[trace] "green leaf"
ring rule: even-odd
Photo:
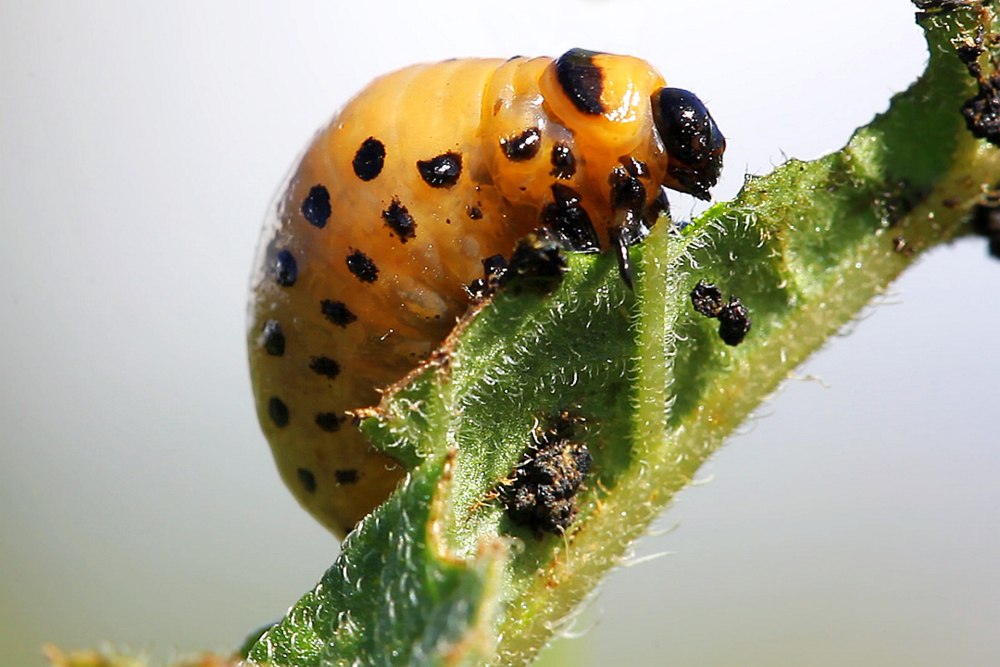
[[[683,231],[663,219],[649,238],[633,250],[635,292],[624,286],[612,256],[570,256],[563,280],[552,292],[521,280],[469,315],[433,360],[394,389],[363,424],[373,443],[411,469],[402,487],[348,537],[339,558],[320,583],[251,649],[250,659],[280,665],[520,665],[530,660],[647,526],[742,420],[796,367],[927,249],[969,232],[968,215],[1000,178],[1000,149],[970,132],[959,109],[984,89],[969,72],[974,58],[986,78],[996,71],[990,54],[958,49],[974,43],[981,26],[987,47],[997,50],[996,2],[947,2],[918,15],[932,53],[925,75],[840,151],[814,162],[789,161],[767,177],[750,178],[735,201],[718,204]],[[565,534],[549,534],[511,522],[498,493],[551,423],[564,411],[586,420],[569,431],[594,459],[584,485],[575,496],[577,515]],[[701,279],[744,302],[754,323],[744,342],[733,348],[719,339],[718,322],[694,311],[689,293]]]

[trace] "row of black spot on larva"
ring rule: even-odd
[[[585,420],[564,411],[558,415],[547,429],[535,429],[533,446],[525,453],[525,458],[514,470],[512,476],[498,487],[499,497],[511,521],[534,530],[537,534],[546,533],[560,534],[566,531],[574,520],[578,510],[575,499],[592,464],[592,457],[585,444],[574,441],[576,427]]]
[[[461,176],[462,158],[458,153],[448,152],[428,160],[418,160],[416,166],[423,180],[433,188],[451,187]],[[381,174],[385,162],[386,152],[384,144],[374,137],[368,137],[356,151],[352,164],[355,175],[364,182],[372,181]],[[323,184],[315,184],[300,205],[300,211],[307,222],[320,230],[325,228],[332,214],[332,209],[329,191]],[[384,222],[403,243],[415,238],[417,223],[398,197],[394,197],[382,215]],[[293,288],[298,278],[298,264],[290,249],[282,249],[276,253],[273,266],[273,276],[276,283],[283,288]],[[360,250],[351,248],[345,258],[347,269],[363,283],[373,283],[378,279],[379,269],[373,260]],[[271,319],[265,322],[262,329],[262,345],[270,356],[283,356],[285,349],[285,336],[279,321]],[[333,324],[345,328],[358,319],[344,302],[325,298],[320,303],[321,314]],[[309,368],[314,372],[331,380],[340,374],[340,366],[332,357],[312,357]],[[279,397],[271,397],[268,404],[269,417],[277,427],[284,428],[289,423],[290,415],[287,405]],[[314,421],[321,430],[331,432],[338,430],[344,418],[332,412],[316,414]],[[482,214],[478,207],[469,207],[469,214],[472,219],[481,218]]]
[[[290,412],[286,404],[279,397],[271,397],[268,402],[268,414],[275,426],[282,428],[286,427],[290,421]],[[346,417],[333,412],[322,412],[315,415],[314,423],[322,430],[328,432],[334,432],[338,431],[341,425],[346,419]]]
[[[285,336],[278,320],[270,319],[265,322],[262,331],[262,344],[268,354],[274,356],[283,356],[285,349]],[[277,428],[285,428],[290,420],[290,411],[286,404],[279,397],[271,397],[268,401],[268,415]],[[319,375],[334,379],[340,372],[340,365],[334,360],[326,356],[312,357],[309,368]],[[331,412],[320,412],[315,415],[314,422],[319,429],[326,432],[337,432],[347,416]],[[317,482],[314,474],[306,468],[299,468],[297,472],[298,478],[304,490],[311,494],[316,492]],[[335,477],[338,484],[353,484],[358,481],[359,475],[356,469],[335,470]],[[328,302],[328,307],[338,312],[339,317],[355,317],[338,302]]]
[[[277,427],[282,428],[288,425],[290,418],[289,408],[279,397],[271,397],[268,402],[268,414],[272,421]],[[320,429],[329,432],[337,431],[345,418],[332,412],[316,414],[315,422]],[[297,472],[299,480],[304,490],[310,494],[315,493],[317,486],[317,481],[314,474],[306,468],[299,468]],[[356,469],[335,470],[335,477],[338,484],[352,484],[358,482],[359,474]],[[268,324],[274,323],[271,319]]]
[[[700,280],[690,294],[692,303],[696,311],[705,316],[719,319],[719,336],[727,345],[734,346],[741,344],[750,329],[752,324],[748,311],[739,298],[731,296],[729,302],[725,302],[719,289],[716,285]]]
[[[462,168],[462,155],[452,152],[448,152],[427,160],[417,160],[417,168],[423,180],[432,187],[441,188],[453,186],[459,179]],[[369,137],[362,144],[357,151],[352,162],[353,170],[358,178],[366,182],[371,181],[379,176],[384,166],[386,152],[384,144],[374,137]]]
[[[319,184],[313,186],[301,206],[301,211],[307,222],[320,229],[324,229],[332,213],[329,192],[325,186]],[[371,258],[359,250],[351,248],[346,258],[346,264],[350,272],[363,282],[372,283],[377,280],[379,270]],[[388,215],[391,209],[398,218],[400,212],[391,206],[383,215]],[[414,230],[411,227],[408,232],[411,237]],[[405,207],[401,212],[405,214]],[[278,253],[286,253],[288,250]]]
[[[364,141],[356,153],[352,164],[355,174],[363,181],[373,180],[381,173],[386,155],[384,145],[373,137]],[[312,187],[300,206],[300,211],[307,222],[320,230],[325,228],[332,214],[332,210],[329,192],[323,184],[317,184]],[[383,215],[386,222],[403,242],[414,237],[416,225],[406,208],[395,198]],[[292,288],[298,279],[298,266],[294,255],[287,248],[276,252],[273,268],[274,281],[281,287]],[[371,284],[377,280],[379,271],[374,261],[360,250],[351,248],[345,259],[348,270],[362,282]],[[344,302],[325,298],[319,304],[322,315],[332,324],[345,328],[358,319]],[[270,356],[283,356],[285,349],[285,336],[279,321],[272,319],[265,322],[262,329],[262,345]],[[309,370],[332,381],[341,373],[341,367],[337,361],[327,356],[311,357]],[[271,397],[268,402],[268,414],[273,424],[279,428],[285,428],[290,420],[290,410],[280,397]],[[334,412],[319,412],[314,417],[314,423],[323,432],[336,432],[347,418]],[[299,477],[304,489],[311,493],[315,491],[316,483],[314,474],[305,469],[299,469]],[[357,473],[338,475],[338,482],[349,483],[356,481]],[[427,168],[432,171],[452,159],[441,156],[444,160],[435,159]],[[438,174],[431,177],[437,182],[442,176]]]
[[[513,162],[520,162],[532,159],[537,155],[541,147],[541,131],[536,127],[529,127],[518,135],[512,138],[500,138],[500,145],[506,158]],[[565,143],[557,143],[553,148],[550,155],[550,162],[552,166],[551,175],[558,179],[568,180],[576,173],[576,160],[570,148]]]
[[[297,475],[304,490],[310,493],[315,493],[317,486],[317,482],[314,474],[309,470],[305,468],[298,468]],[[339,469],[334,471],[334,476],[338,484],[343,485],[356,484],[359,479],[359,473],[357,469]]]

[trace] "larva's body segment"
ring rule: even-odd
[[[576,249],[595,250],[615,245],[616,232],[631,224],[632,242],[641,238],[638,229],[659,210],[662,183],[671,184],[671,163],[653,106],[665,81],[646,62],[633,58],[573,50],[560,58],[470,59],[410,67],[381,77],[348,103],[316,137],[292,174],[265,227],[253,276],[248,339],[257,410],[283,479],[305,508],[336,534],[343,536],[357,521],[388,496],[404,472],[387,457],[372,450],[346,413],[378,403],[380,389],[393,384],[432,352],[471,303],[467,286],[483,275],[483,259],[510,254],[518,240],[542,225],[551,227]],[[702,180],[709,186],[717,180],[723,142],[712,122],[717,139],[708,142],[719,155]]]

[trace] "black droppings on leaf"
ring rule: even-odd
[[[980,80],[978,94],[966,102],[961,109],[969,129],[976,138],[985,139],[994,145],[1000,147],[1000,75],[994,75],[989,78]]]
[[[977,94],[965,102],[960,111],[966,121],[967,127],[976,138],[985,139],[994,145],[1000,147],[1000,72],[995,71],[989,76],[984,76],[979,59],[985,51],[983,45],[985,38],[984,27],[980,25],[975,36],[957,46],[958,57],[966,66],[971,76],[976,79],[978,86]],[[998,69],[999,63],[994,59],[992,63],[994,70]]]
[[[499,496],[512,523],[530,528],[540,535],[544,533],[563,534],[572,524],[578,511],[576,497],[592,464],[592,457],[586,445],[574,440],[576,424],[583,421],[564,412],[554,419],[548,428],[535,432],[533,445],[525,454],[524,460],[515,468],[510,479],[499,487]]]
[[[752,322],[749,316],[749,311],[739,298],[731,296],[728,304],[724,302],[721,291],[716,285],[700,280],[691,293],[692,304],[696,311],[707,317],[718,318],[720,324],[719,329],[719,336],[727,345],[735,346],[741,343],[751,328]]]
[[[728,345],[735,346],[741,344],[752,325],[748,310],[738,297],[731,297],[730,301],[721,311],[718,316],[720,322],[719,331],[720,338]]]
[[[721,292],[715,284],[700,280],[690,294],[693,306],[697,312],[707,317],[714,318],[719,316],[724,304],[724,300]]]
[[[995,194],[985,198],[983,202],[974,208],[969,221],[976,233],[988,239],[990,255],[1000,260],[1000,183],[998,183]]]

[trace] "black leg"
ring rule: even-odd
[[[628,243],[627,233],[622,226],[614,226],[609,228],[609,236],[612,247],[618,261],[620,275],[623,281],[630,290],[633,290],[632,272],[629,253],[630,243]]]

